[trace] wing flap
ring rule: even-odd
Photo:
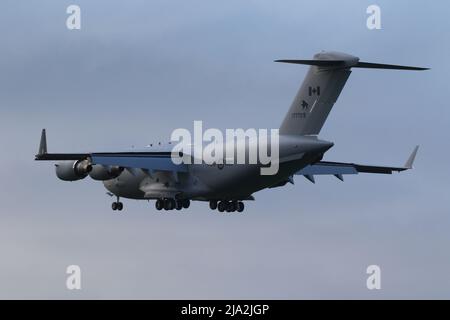
[[[363,165],[351,163],[329,162],[324,161],[320,161],[315,164],[307,166],[296,173],[296,175],[306,175],[310,176],[317,175],[343,175],[363,173],[388,174],[392,174],[395,170],[395,172],[399,172],[410,169],[405,167],[397,167],[379,166]]]
[[[331,163],[323,162],[319,162],[313,165],[309,165],[304,168],[296,173],[298,175],[304,175],[308,176],[319,175],[334,175],[341,174],[339,175],[348,174],[357,174],[358,172],[355,167],[350,164],[341,163],[341,164],[336,163],[332,165]]]

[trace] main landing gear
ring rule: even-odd
[[[117,201],[112,203],[111,208],[113,209],[111,210],[117,211],[115,210],[121,211],[123,208],[123,203],[119,201],[119,197],[117,195]]]
[[[243,211],[245,207],[243,202],[241,201],[233,200],[229,201],[225,200],[219,201],[215,200],[211,200],[209,204],[211,210],[216,210],[216,209],[220,212],[243,212]]]
[[[186,209],[189,208],[190,204],[190,200],[188,199],[181,200],[177,200],[170,198],[165,198],[163,199],[157,199],[155,203],[155,208],[158,210],[174,210],[172,209],[180,210],[184,208]]]

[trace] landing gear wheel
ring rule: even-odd
[[[164,204],[162,199],[157,199],[155,203],[155,208],[159,211],[163,209],[164,208]]]
[[[181,200],[177,200],[176,202],[176,206],[175,209],[177,210],[181,210],[183,208],[183,204]]]
[[[120,202],[120,197],[116,195],[117,201],[112,203],[111,207],[113,211],[117,210],[121,211],[123,208],[123,203]]]
[[[224,212],[226,208],[226,202],[224,201],[220,201],[218,204],[218,211],[220,212]]]
[[[232,201],[228,201],[227,203],[226,201],[226,212],[232,212],[233,210],[233,203]]]
[[[173,210],[175,208],[176,204],[175,200],[173,199],[164,199],[164,209],[167,210]]]
[[[211,210],[216,210],[218,206],[218,204],[217,200],[212,200],[209,202],[209,206]]]
[[[183,208],[187,209],[188,207],[189,209],[190,204],[190,200],[188,199],[184,199],[183,201],[182,199],[182,204]]]
[[[245,207],[243,202],[239,201],[237,204],[237,212],[243,212],[244,208]]]

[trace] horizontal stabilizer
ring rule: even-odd
[[[427,68],[399,65],[385,64],[365,62],[361,62],[358,57],[344,53],[328,51],[330,52],[323,51],[314,55],[313,59],[304,60],[290,59],[275,60],[275,62],[306,65],[310,66],[305,78],[280,126],[279,133],[283,135],[318,135],[332,109],[343,89],[352,71],[352,68],[359,68],[401,70],[427,70]]]
[[[285,63],[296,64],[310,65],[322,67],[341,67],[339,66],[345,67],[346,61],[342,60],[288,60],[282,59],[284,60],[275,60],[275,62]]]
[[[411,70],[418,71],[429,70],[429,68],[418,67],[408,66],[397,65],[385,64],[372,63],[364,62],[359,62],[353,67],[358,68],[365,68],[382,69],[403,70]]]
[[[342,60],[288,60],[284,59],[282,60],[275,60],[275,62],[298,64],[317,66],[319,67],[340,68],[338,67],[345,68],[351,67],[358,68],[385,69],[398,70],[412,70],[416,71],[429,70],[429,68],[418,67],[398,65],[386,64],[373,63],[365,62],[354,61]]]

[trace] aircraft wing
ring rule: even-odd
[[[35,160],[48,160],[53,161],[80,160],[89,159],[93,165],[97,164],[101,165],[116,166],[133,169],[132,168],[161,171],[187,172],[187,165],[183,164],[175,164],[172,160],[172,153],[169,151],[142,151],[114,152],[80,153],[47,153],[46,131],[43,129],[38,153],[35,157]]]
[[[182,172],[187,172],[187,168],[186,164],[176,164],[172,161],[171,152],[128,152],[122,153],[92,153],[90,157],[92,164],[97,164],[114,166],[118,166],[126,168],[137,168],[151,170]]]
[[[296,173],[296,175],[303,175],[312,182],[314,182],[314,175],[333,175],[343,181],[343,175],[351,174],[366,173],[387,174],[391,174],[394,172],[400,172],[406,170],[411,169],[416,155],[418,150],[418,146],[416,146],[411,154],[408,159],[404,166],[400,167],[382,166],[364,165],[352,163],[332,162],[324,161],[320,161],[314,164],[307,166]]]

